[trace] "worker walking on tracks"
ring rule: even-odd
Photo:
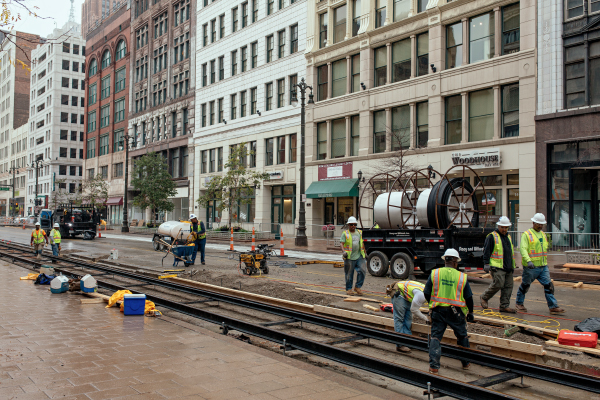
[[[497,228],[487,236],[484,245],[483,257],[484,265],[484,271],[491,274],[493,281],[480,298],[481,305],[483,309],[487,309],[489,300],[499,291],[501,291],[499,312],[516,313],[515,309],[509,307],[514,284],[513,283],[513,274],[516,267],[514,255],[514,249],[511,238],[508,234],[508,229],[512,225],[508,217],[502,216],[497,223]]]
[[[50,232],[50,239],[53,256],[59,256],[60,251],[61,247],[60,246],[61,240],[60,225],[57,223],[55,223],[52,230]]]
[[[395,331],[402,334],[413,335],[411,330],[413,314],[426,321],[430,321],[428,317],[421,313],[420,307],[428,303],[423,293],[425,285],[419,282],[407,280],[405,281],[400,281],[386,288],[386,292],[392,297],[394,326]],[[396,350],[401,352],[410,353],[409,347],[397,345]]]
[[[473,322],[473,295],[465,274],[458,271],[458,262],[461,260],[458,253],[455,249],[447,249],[443,257],[446,266],[433,270],[426,283],[423,294],[429,303],[431,319],[431,332],[429,344],[429,373],[437,373],[440,367],[441,349],[441,341],[447,326],[452,327],[459,346],[469,348],[466,322]],[[463,369],[469,369],[471,363],[461,360]]]
[[[522,281],[517,293],[516,306],[517,311],[523,312],[527,312],[527,308],[524,306],[525,296],[529,289],[531,284],[537,279],[543,287],[545,296],[550,314],[560,314],[564,313],[564,309],[560,308],[554,294],[554,286],[551,280],[549,270],[547,263],[547,255],[549,244],[548,238],[542,229],[546,222],[545,216],[541,213],[536,213],[531,220],[533,223],[533,228],[524,232],[521,237],[520,250],[523,268]]]
[[[346,290],[348,295],[352,295],[356,294],[362,297],[363,293],[361,289],[366,275],[366,263],[365,259],[366,255],[361,231],[357,229],[357,219],[352,216],[347,220],[348,230],[342,232],[340,239],[340,245],[343,253]],[[353,291],[353,278],[356,270],[356,284]]]
[[[30,245],[34,247],[34,254],[36,254],[36,258],[41,259],[41,256],[44,245],[44,240],[47,245],[48,243],[48,238],[45,231],[41,227],[40,222],[35,222],[35,229],[32,231]]]
[[[202,221],[198,221],[197,217],[193,213],[190,216],[190,222],[192,223],[191,232],[196,235],[195,242],[195,248],[191,260],[193,265],[195,261],[198,251],[200,251],[201,259],[201,264],[205,266],[205,253],[206,237],[206,233],[205,226]]]

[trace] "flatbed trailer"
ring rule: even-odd
[[[457,250],[461,258],[459,269],[463,271],[471,271],[483,269],[483,249],[486,236],[494,230],[491,228],[457,228],[453,227],[449,229],[431,229],[427,228],[407,229],[363,229],[363,237],[367,258],[367,269],[372,276],[385,276],[389,269],[393,278],[400,279],[406,279],[413,274],[416,268],[427,275],[435,268],[441,266],[444,262],[441,258],[447,248],[453,248]]]

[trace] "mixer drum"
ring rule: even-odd
[[[382,229],[394,229],[405,228],[405,221],[407,226],[415,226],[418,222],[416,214],[413,214],[413,204],[416,204],[417,193],[414,191],[399,191],[380,194],[375,201],[374,208],[374,219]],[[389,221],[388,218],[388,197],[389,199]]]
[[[191,231],[191,224],[188,222],[171,221],[167,221],[158,227],[158,233],[165,236],[168,236],[174,239],[186,240]]]

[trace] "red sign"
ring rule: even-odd
[[[348,179],[352,178],[352,162],[345,162],[341,163],[318,165],[318,180],[321,181]]]

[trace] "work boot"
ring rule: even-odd
[[[514,313],[512,314],[516,313],[516,310],[512,308],[508,307],[504,307],[506,308],[500,308],[499,310],[500,312],[509,313]]]
[[[465,364],[467,365],[462,365],[462,369],[465,370],[469,370],[471,366],[471,364],[469,363]]]
[[[487,309],[488,307],[488,301],[481,296],[480,295],[480,300],[481,306],[483,309]]]
[[[556,308],[549,308],[550,314],[562,314],[566,311],[565,310],[559,307],[554,307]]]
[[[396,345],[396,351],[406,353],[410,353],[411,351],[411,349],[405,346]]]
[[[525,313],[527,312],[527,308],[524,305],[520,304],[516,304],[516,310],[517,312],[521,312]]]
[[[355,294],[353,290],[347,290],[347,292],[346,292],[348,296],[353,296]]]
[[[362,296],[363,294],[362,290],[359,288],[355,287],[354,290],[357,295]]]
[[[436,368],[429,367],[429,373],[436,374],[438,374],[438,369]]]

